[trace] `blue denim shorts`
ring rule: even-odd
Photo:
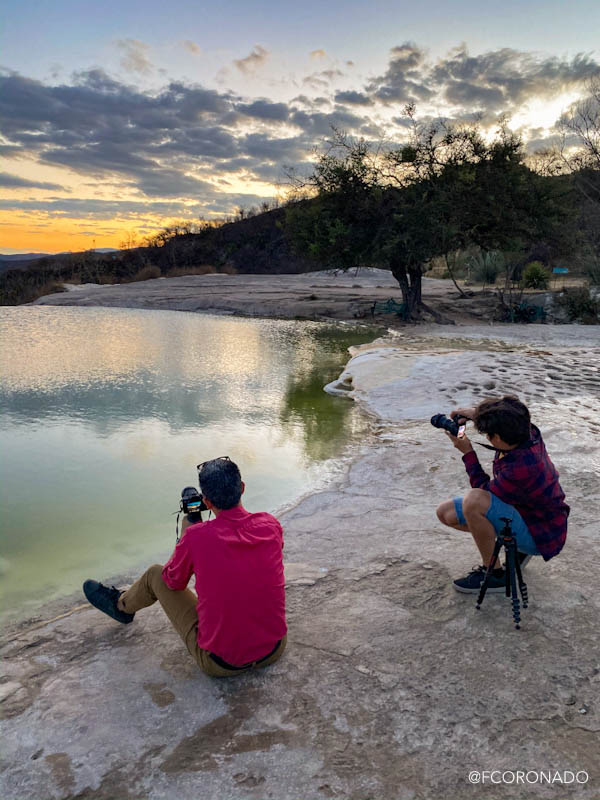
[[[491,522],[497,533],[503,529],[504,525],[500,518],[503,517],[510,518],[512,525],[512,531],[517,543],[517,547],[519,551],[532,555],[539,555],[539,552],[528,528],[518,511],[512,506],[502,501],[494,494],[490,492],[491,500],[490,507],[485,517]],[[454,506],[459,523],[463,525],[467,524],[462,509],[462,498],[453,498]]]

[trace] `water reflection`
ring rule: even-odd
[[[358,418],[350,402],[325,394],[322,387],[339,373],[350,345],[373,338],[368,330],[357,332],[312,323],[213,317],[192,314],[113,309],[60,309],[33,307],[0,310],[3,346],[0,354],[2,421],[3,554],[5,571],[1,587],[7,604],[21,613],[32,597],[39,605],[42,587],[48,599],[76,589],[84,577],[110,575],[167,556],[172,546],[172,517],[181,487],[195,482],[195,463],[227,452],[240,463],[247,483],[246,505],[252,510],[275,508],[301,493],[323,470],[318,462],[340,453]]]

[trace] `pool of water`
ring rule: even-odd
[[[106,578],[168,557],[174,544],[175,516],[182,486],[197,484],[196,463],[225,454],[238,463],[247,486],[243,501],[250,511],[278,509],[327,477],[349,441],[364,432],[364,423],[350,401],[325,394],[323,386],[338,375],[348,356],[347,347],[373,339],[373,330],[309,322],[237,318],[164,311],[36,307],[0,308],[1,437],[2,553],[0,564],[3,619],[19,618],[35,612],[46,603],[76,591],[86,577]]]

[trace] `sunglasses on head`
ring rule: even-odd
[[[210,459],[197,465],[197,469],[199,473],[203,467],[208,463],[212,463],[214,461],[223,461],[230,462],[231,460],[229,456],[222,456],[224,457],[219,457],[214,459]]]

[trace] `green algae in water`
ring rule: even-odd
[[[3,543],[0,584],[4,614],[13,617],[34,613],[46,602],[77,591],[87,577],[105,578],[120,573],[133,573],[146,564],[167,559],[174,544],[174,515],[182,487],[196,482],[195,464],[226,453],[240,464],[247,487],[244,501],[248,510],[275,510],[319,483],[363,423],[352,403],[324,393],[323,386],[338,376],[349,357],[347,347],[372,340],[376,332],[367,328],[309,322],[221,317],[183,313],[110,309],[30,307],[0,309],[3,346],[1,353]]]

